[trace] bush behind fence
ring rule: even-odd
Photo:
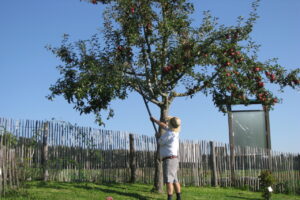
[[[0,193],[3,194],[10,189],[20,187],[20,182],[28,180],[82,181],[90,181],[99,183],[108,182],[126,182],[133,181],[144,183],[153,183],[154,175],[154,162],[156,147],[156,138],[143,135],[136,135],[125,132],[103,130],[76,126],[63,122],[48,122],[28,120],[16,120],[0,118]],[[180,164],[179,177],[182,185],[201,186],[220,186],[224,187],[235,186],[255,191],[259,190],[259,183],[258,176],[262,170],[271,170],[276,181],[274,188],[276,192],[293,193],[300,192],[300,154],[285,153],[250,147],[234,147],[235,154],[233,162],[231,162],[229,145],[217,142],[181,140],[179,150]]]

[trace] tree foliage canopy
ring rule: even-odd
[[[52,99],[57,95],[62,95],[70,103],[74,103],[76,109],[83,113],[88,113],[92,112],[96,114],[100,124],[103,123],[100,114],[102,110],[109,110],[109,117],[113,116],[113,111],[109,104],[116,99],[125,99],[130,92],[134,91],[144,95],[147,100],[162,108],[169,107],[175,97],[193,97],[196,93],[201,92],[207,95],[212,95],[214,104],[223,112],[227,112],[226,105],[239,104],[247,105],[253,102],[259,102],[270,109],[279,99],[266,87],[266,83],[271,83],[279,85],[281,89],[287,86],[294,88],[300,85],[299,69],[288,71],[273,59],[263,62],[258,60],[258,45],[253,42],[250,36],[255,22],[258,17],[256,10],[258,6],[258,1],[253,2],[249,17],[245,19],[238,17],[237,25],[233,26],[220,25],[217,19],[211,15],[208,11],[203,14],[202,24],[198,27],[193,26],[190,16],[194,11],[194,6],[190,1],[181,0],[92,0],[91,3],[102,3],[107,5],[104,14],[104,28],[102,34],[97,34],[89,39],[70,43],[66,34],[60,47],[48,47],[56,56],[60,58],[63,64],[58,67],[62,76],[55,84],[50,87],[51,93],[48,99]]]

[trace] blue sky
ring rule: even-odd
[[[0,117],[4,117],[16,119],[25,119],[48,120],[52,118],[78,124],[82,126],[99,127],[94,122],[94,115],[79,115],[63,98],[59,97],[53,102],[47,100],[45,96],[49,94],[49,86],[54,83],[59,77],[56,67],[59,63],[58,59],[45,49],[45,45],[50,44],[54,46],[59,45],[64,33],[70,34],[72,40],[86,39],[102,28],[102,7],[75,0],[0,0],[0,90],[1,94],[0,103]],[[279,58],[279,63],[289,69],[299,68],[300,36],[300,0],[263,0],[258,10],[260,16],[251,35],[254,40],[261,45],[259,56],[261,62],[274,57]],[[200,94],[191,99],[177,99],[171,107],[170,114],[181,117],[183,123],[181,135],[181,139],[202,140],[211,140],[223,142],[228,142],[228,127],[227,116],[219,112],[214,106],[210,98]],[[275,106],[275,110],[270,111],[272,148],[277,151],[292,152],[299,152],[300,130],[299,106],[300,92],[287,88],[284,93],[278,94],[279,97],[283,98],[283,102]],[[117,101],[112,103],[116,116],[107,122],[105,129],[126,131],[138,134],[153,135],[153,128],[150,122],[141,97],[132,93],[126,101]],[[247,17],[250,9],[251,1],[247,0],[196,0],[196,11],[193,16],[196,24],[200,22],[203,10],[211,10],[212,14],[220,18],[220,22],[229,25],[234,25],[237,17],[241,15]],[[158,117],[158,111],[155,107],[151,106],[153,114]]]

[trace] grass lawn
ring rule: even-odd
[[[35,181],[33,182],[29,182],[25,184],[25,188],[19,191],[12,191],[5,197],[0,199],[7,200],[73,200],[105,200],[105,197],[112,196],[114,200],[162,200],[166,199],[166,194],[161,194],[151,193],[150,191],[152,187],[151,185],[137,184],[107,184],[99,185],[91,183],[66,183],[50,182],[46,183]],[[228,188],[188,187],[182,187],[182,199],[187,200],[257,200],[261,199],[261,193],[258,193]],[[272,200],[300,200],[300,196],[296,196],[279,194],[273,194]]]

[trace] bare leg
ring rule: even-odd
[[[181,193],[181,187],[179,182],[175,182],[177,183],[173,183],[175,190],[176,193]]]
[[[168,183],[166,184],[167,188],[167,193],[168,195],[172,195],[174,190],[173,183]]]

